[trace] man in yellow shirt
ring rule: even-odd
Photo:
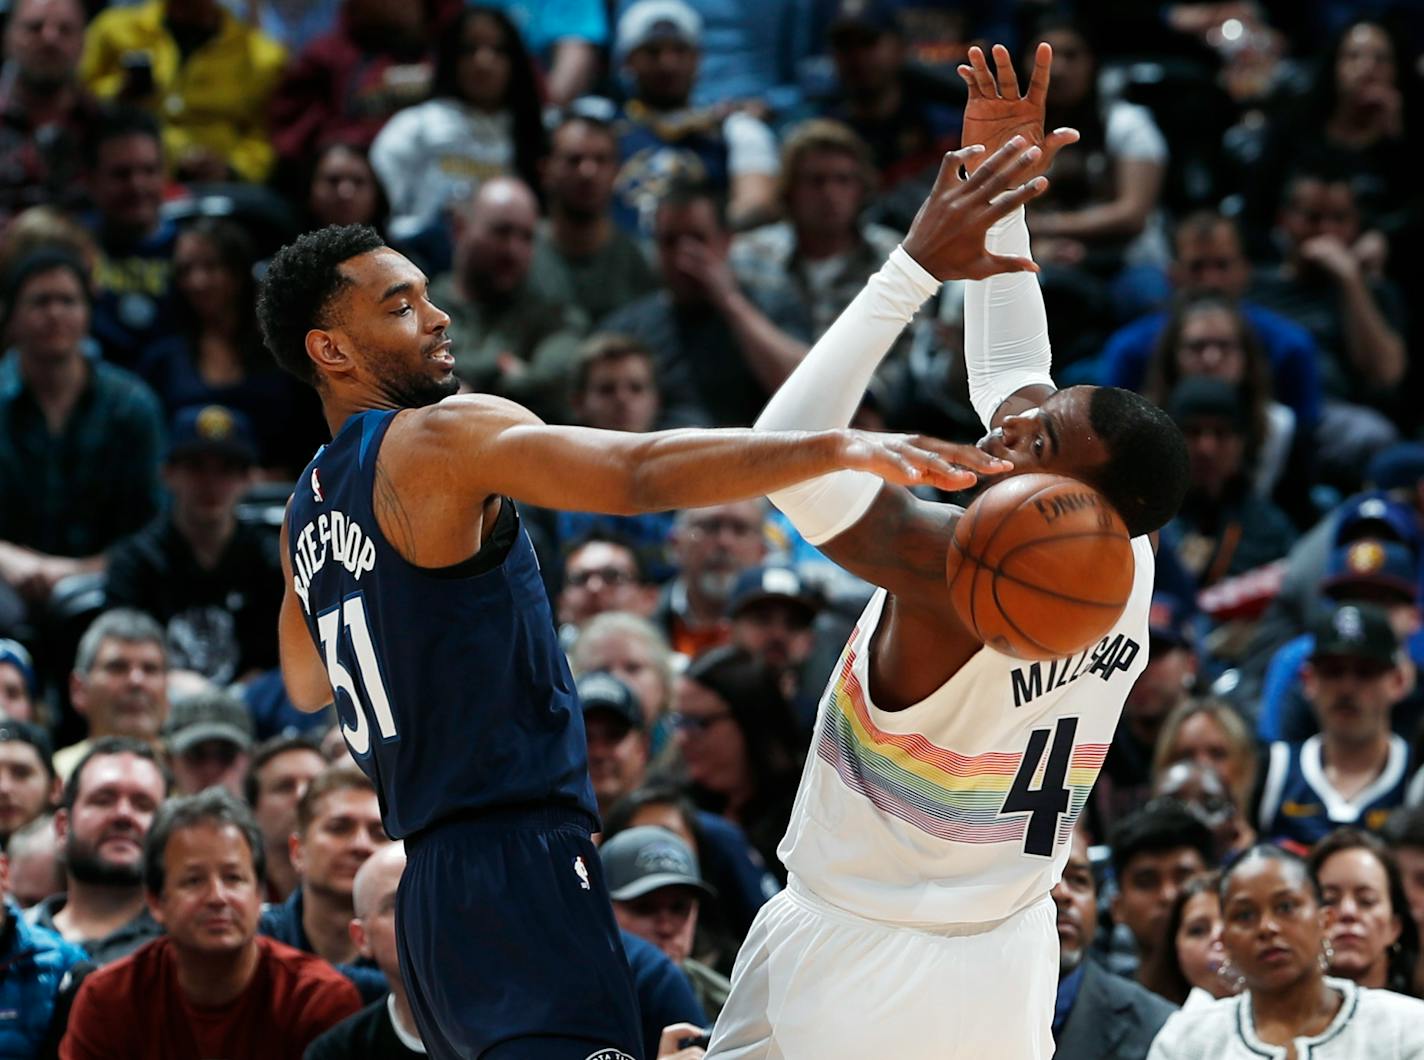
[[[163,124],[164,147],[171,170],[181,179],[204,181],[238,180],[260,182],[268,177],[274,157],[266,125],[266,104],[285,63],[283,47],[240,21],[215,0],[150,0],[140,5],[111,8],[98,14],[88,30],[80,69],[82,80],[96,96],[141,105],[153,111]]]

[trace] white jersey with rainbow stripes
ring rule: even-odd
[[[1148,538],[1132,540],[1136,569],[1130,598],[1115,628],[1081,654],[1044,662],[1024,662],[984,647],[929,698],[901,712],[877,710],[869,698],[869,650],[887,595],[877,590],[853,632],[819,706],[815,732],[789,827],[778,852],[793,878],[827,902],[861,916],[901,924],[936,925],[998,921],[1047,896],[1063,870],[1070,834],[1106,756],[1126,695],[1147,662],[1149,609],[1156,561]]]

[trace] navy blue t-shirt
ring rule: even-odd
[[[289,513],[288,546],[294,585],[307,625],[331,679],[344,737],[355,759],[377,788],[386,831],[401,839],[446,819],[488,811],[561,806],[585,813],[591,830],[597,827],[596,805],[588,776],[582,715],[530,540],[519,526],[513,504],[506,500],[494,532],[476,557],[454,567],[434,570],[412,566],[386,541],[377,524],[372,499],[377,456],[395,411],[372,411],[353,416],[311,462],[298,482]]]

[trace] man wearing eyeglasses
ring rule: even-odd
[[[673,540],[674,560],[682,573],[664,589],[654,620],[665,632],[673,649],[690,657],[728,641],[731,632],[723,614],[741,573],[759,565],[765,554],[764,522],[766,509],[763,502],[753,500],[681,512],[675,526]]]
[[[647,583],[636,551],[628,542],[595,534],[588,535],[568,552],[564,570],[564,585],[558,600],[558,613],[561,626],[581,627],[596,615],[613,610],[645,615],[650,611],[655,593]]]
[[[1407,742],[1391,731],[1390,711],[1407,694],[1407,678],[1398,661],[1399,641],[1384,610],[1372,605],[1349,603],[1336,606],[1316,635],[1315,645],[1303,675],[1305,692],[1319,717],[1321,732],[1299,743],[1277,742],[1271,745],[1258,816],[1262,838],[1307,848],[1338,826],[1351,824],[1377,831],[1393,808],[1403,804],[1416,804],[1424,793],[1424,772],[1415,775]]]
[[[241,797],[253,743],[253,722],[243,704],[227,693],[216,689],[189,697],[174,704],[165,733],[177,793],[183,795],[194,794],[213,786],[221,786]]]

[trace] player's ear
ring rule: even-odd
[[[337,331],[314,328],[308,332],[305,338],[305,348],[308,357],[318,369],[328,373],[341,374],[350,370],[351,362],[341,341],[342,336]]]
[[[294,868],[299,875],[304,875],[304,864],[302,856],[302,846],[301,837],[296,831],[287,836],[289,858]]]
[[[373,957],[368,944],[368,940],[364,925],[360,918],[354,917],[350,921],[348,927],[350,938],[357,948],[361,956],[369,958]]]

